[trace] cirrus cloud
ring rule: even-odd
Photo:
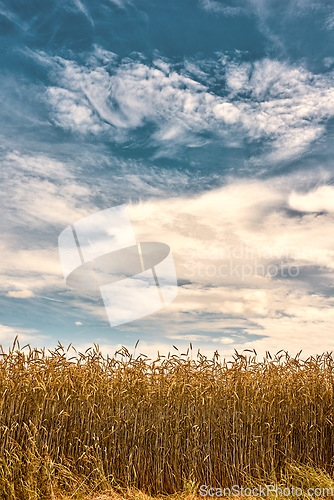
[[[58,57],[50,58],[46,54],[37,56],[46,62],[51,69],[55,85],[48,88],[46,93],[53,120],[58,126],[73,131],[111,139],[118,143],[125,143],[137,129],[145,132],[147,144],[156,148],[158,157],[174,155],[182,147],[198,147],[204,144],[219,144],[229,148],[253,146],[254,152],[250,163],[254,165],[289,161],[306,153],[314,143],[326,134],[326,124],[334,115],[334,92],[332,84],[333,74],[330,70],[324,74],[313,74],[304,67],[266,58],[251,63],[223,56],[204,63],[198,60],[186,61],[182,65],[157,58],[152,64],[142,58],[118,60],[113,53],[109,60],[105,54],[102,63],[97,51],[95,57],[91,55],[84,64]]]

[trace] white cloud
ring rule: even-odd
[[[248,85],[250,74],[252,68],[250,63],[243,63],[231,62],[228,66],[226,73],[226,83],[229,90],[233,92],[239,92]]]
[[[1,209],[6,215],[2,225],[2,240],[0,246],[1,255],[0,270],[1,285],[0,290],[9,297],[16,298],[28,298],[44,290],[58,291],[64,288],[64,283],[56,245],[58,233],[68,225],[97,209],[91,199],[93,193],[79,181],[75,177],[72,167],[62,162],[41,155],[35,156],[21,155],[17,152],[12,152],[5,155],[1,162],[0,180],[6,195],[1,202]],[[50,230],[54,235],[54,241],[50,244]]]
[[[17,151],[13,151],[7,153],[2,160],[3,166],[11,176],[14,172],[21,172],[28,177],[39,177],[52,179],[56,180],[60,179],[67,180],[73,179],[73,175],[69,170],[65,164],[55,159],[51,159],[45,155],[32,156],[26,155],[22,155]]]
[[[334,27],[334,12],[331,12],[326,19],[325,25],[328,30],[332,30]]]
[[[42,155],[35,156],[21,155],[16,151],[5,155],[2,161],[2,168],[0,176],[1,181],[7,192],[7,196],[2,202],[2,207],[11,219],[11,228],[22,226],[30,229],[47,224],[52,224],[61,226],[88,214],[89,209],[93,207],[91,200],[92,190],[78,182],[70,166]]]
[[[113,183],[109,182],[109,176],[96,182],[84,183],[81,167],[50,158],[44,155],[22,155],[18,151],[5,154],[1,161],[0,178],[3,190],[7,195],[1,199],[1,210],[5,215],[2,225],[2,237],[0,245],[1,260],[0,265],[0,292],[14,299],[28,289],[34,294],[36,302],[40,296],[52,301],[53,294],[66,290],[59,258],[57,243],[58,236],[65,227],[85,216],[112,206],[116,195],[126,187],[129,195],[138,198],[150,196],[161,198],[174,191],[186,189],[189,181],[188,176],[174,172],[172,177],[164,170],[145,169],[140,165],[128,165],[120,163],[121,175],[113,175]],[[105,312],[100,310],[97,304],[84,306],[86,299],[96,300],[91,294],[80,294],[73,291],[71,300],[73,306],[105,319]],[[98,193],[100,205],[96,206],[93,198]],[[112,158],[108,158],[112,162],[117,161]]]
[[[316,189],[310,192],[306,193],[292,193],[289,199],[289,203],[292,208],[303,211],[308,212],[318,212],[325,211],[334,212],[334,186],[321,186]]]
[[[19,327],[15,327],[2,324],[0,324],[0,342],[2,346],[7,345],[12,345],[14,340],[16,336],[18,336],[18,340],[21,344],[30,342],[32,344],[39,343],[39,345],[49,338],[48,336],[42,335],[38,332],[38,330]]]
[[[73,0],[73,2],[75,6],[78,10],[80,12],[89,20],[92,25],[94,24],[93,21],[93,20],[88,11],[83,1],[81,0]]]
[[[6,18],[11,22],[20,28],[21,30],[26,31],[29,29],[29,23],[27,22],[22,21],[19,16],[18,16],[11,10],[1,2],[0,3],[0,15],[5,17]]]
[[[109,0],[110,2],[120,8],[125,9],[127,5],[131,5],[132,3],[132,1],[130,0]]]
[[[269,59],[258,60],[252,64],[226,58],[210,62],[186,61],[183,68],[177,70],[170,61],[156,59],[155,65],[148,65],[143,59],[118,61],[112,53],[108,64],[91,57],[85,66],[61,58],[47,59],[53,66],[53,73],[59,86],[51,87],[47,90],[49,102],[53,110],[53,119],[59,126],[79,132],[111,135],[115,141],[122,142],[127,141],[134,129],[142,128],[146,124],[154,124],[155,130],[151,136],[152,142],[166,154],[175,154],[180,147],[196,147],[217,141],[230,147],[239,146],[244,142],[257,144],[260,140],[263,149],[261,163],[285,161],[305,153],[311,145],[326,133],[326,122],[334,116],[334,92],[332,84],[332,73],[315,75],[300,66]],[[208,75],[206,84],[204,77],[210,64],[215,68],[215,79]],[[218,91],[218,87],[225,79],[226,85]],[[255,156],[253,163],[261,160]],[[215,92],[210,88],[215,83]],[[202,134],[207,134],[204,142]]]
[[[326,68],[331,68],[334,64],[334,58],[332,57],[325,57],[323,61]]]
[[[20,290],[18,291],[9,291],[7,294],[8,297],[19,298],[30,298],[34,296],[34,292],[30,290]]]
[[[200,6],[205,10],[209,12],[218,13],[228,17],[229,16],[234,16],[239,15],[245,12],[245,9],[244,9],[240,7],[232,7],[225,4],[225,3],[214,0],[200,0]]]
[[[152,240],[165,242],[171,246],[176,263],[178,279],[185,284],[180,288],[178,298],[164,310],[141,325],[143,331],[153,329],[157,321],[164,327],[166,337],[180,342],[183,347],[187,341],[192,341],[209,352],[212,341],[224,345],[224,353],[229,352],[226,346],[230,344],[239,349],[250,346],[260,352],[285,348],[296,352],[302,348],[308,353],[334,348],[334,339],[328,339],[332,327],[334,299],[329,292],[334,290],[334,246],[328,237],[333,231],[334,221],[332,213],[309,214],[310,202],[306,201],[312,192],[301,194],[302,206],[297,204],[297,209],[306,209],[305,213],[298,216],[289,215],[289,208],[296,209],[296,198],[291,188],[292,178],[284,177],[279,179],[267,181],[235,181],[221,188],[190,199],[179,198],[149,202],[129,207],[128,210],[138,241]],[[294,266],[298,274],[272,276],[262,273],[261,264],[266,269],[270,266]],[[246,342],[227,333],[231,327],[235,331],[246,331],[259,339]],[[327,193],[330,200],[331,186],[322,186],[319,193]],[[252,273],[248,273],[249,267],[242,277],[242,266],[250,266]],[[223,275],[219,271],[221,266],[225,266]],[[221,331],[221,337],[211,334]],[[240,324],[241,317],[245,320],[245,325]]]
[[[83,98],[78,97],[75,93],[62,88],[52,87],[47,89],[48,97],[55,110],[54,122],[63,128],[74,129],[85,133],[88,132],[96,133],[105,131],[105,126],[89,107],[89,103]]]

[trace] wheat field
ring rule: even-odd
[[[268,480],[280,483],[312,481],[312,471],[317,471],[317,479],[333,486],[334,452],[334,358],[330,352],[304,360],[281,352],[260,360],[251,352],[235,353],[232,361],[224,362],[216,353],[211,360],[197,352],[177,353],[151,360],[144,355],[132,356],[124,347],[112,357],[103,355],[96,345],[82,354],[71,346],[65,348],[59,344],[52,352],[25,346],[21,348],[16,341],[11,349],[2,350],[0,365],[0,419],[1,431],[0,454],[0,493],[4,499],[33,499],[76,498],[92,492],[136,490],[146,494],[194,494],[198,485],[205,484],[214,487]]]

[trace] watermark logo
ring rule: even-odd
[[[194,249],[185,249],[184,270],[184,279],[205,278],[213,280],[222,279],[226,281],[228,279],[244,282],[251,279],[260,277],[272,279],[291,279],[298,278],[300,274],[300,266],[310,261],[314,263],[314,258],[312,249],[295,248],[291,247],[271,248],[266,248],[258,247],[244,243],[230,247],[228,246],[219,248],[215,247],[208,247],[197,251]]]
[[[65,280],[67,285],[72,288],[89,290],[96,289],[100,291],[111,327],[115,327],[144,317],[157,311],[174,300],[177,295],[177,280],[173,257],[169,246],[163,243],[155,242],[137,242],[124,204],[98,212],[79,220],[61,232],[58,239],[59,253]]]
[[[280,487],[277,485],[272,484],[270,485],[262,485],[251,487],[245,487],[238,485],[234,485],[230,488],[224,488],[220,487],[216,488],[205,485],[201,485],[199,488],[199,495],[202,497],[222,497],[226,498],[231,497],[248,498],[246,497],[255,498],[270,498],[274,497],[279,498],[318,498],[333,497],[333,488],[322,488],[318,487],[312,488],[308,488],[306,492],[302,488],[293,486],[287,487]]]

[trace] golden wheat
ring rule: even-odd
[[[242,484],[249,478],[270,478],[278,482],[286,474],[292,463],[316,467],[332,475],[334,466],[334,357],[329,353],[302,360],[281,352],[271,358],[270,354],[261,362],[253,355],[236,353],[232,362],[220,361],[217,353],[211,360],[199,353],[193,358],[188,355],[161,357],[153,361],[141,355],[135,358],[124,348],[112,357],[102,355],[98,346],[70,357],[70,348],[64,349],[60,344],[53,352],[26,347],[20,349],[17,343],[6,352],[2,351],[0,366],[0,420],[1,432],[0,455],[0,492],[5,499],[54,498],[55,491],[71,491],[73,498],[77,492],[91,491],[113,486],[137,488],[150,493],[181,491],[187,485],[207,484],[213,486]]]

